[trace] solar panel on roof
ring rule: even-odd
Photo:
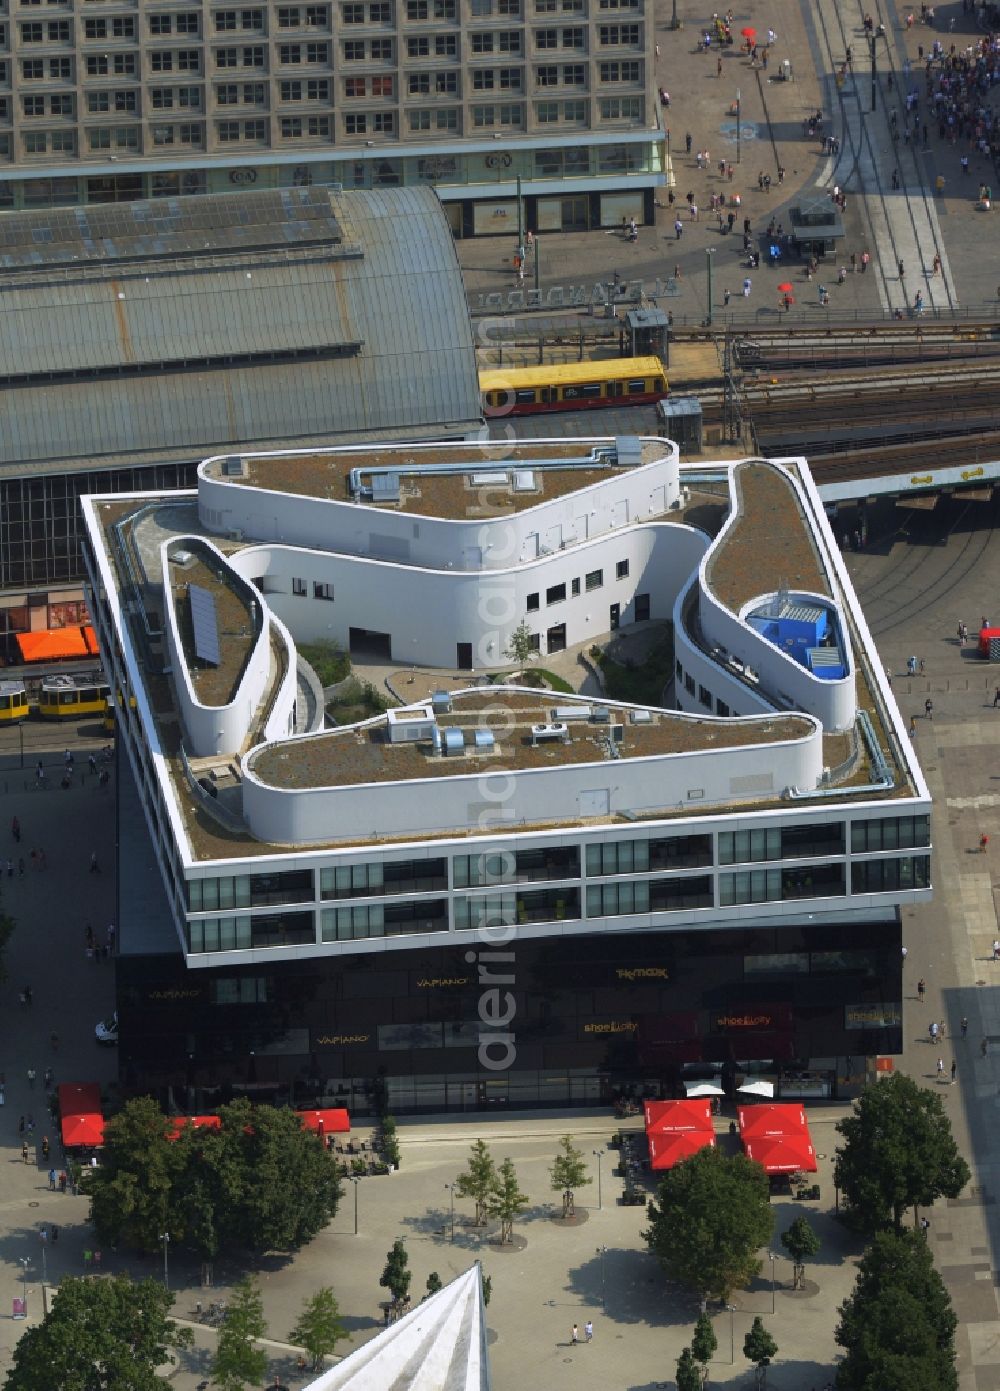
[[[221,659],[215,598],[211,592],[193,583],[188,586],[196,656],[216,666],[220,665]]]

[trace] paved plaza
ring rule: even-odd
[[[679,31],[670,31],[671,0],[657,0],[657,86],[667,89],[672,103],[663,116],[669,131],[675,202],[659,189],[656,225],[640,228],[638,242],[629,245],[618,230],[543,235],[539,244],[539,283],[544,287],[610,280],[616,270],[624,280],[641,278],[649,289],[680,274],[671,296],[660,300],[679,324],[703,323],[708,310],[706,250],[714,247],[713,312],[715,326],[730,321],[773,324],[786,316],[777,285],[791,281],[796,299],[788,315],[790,323],[911,311],[918,290],[928,307],[997,313],[1000,264],[991,217],[976,208],[979,181],[995,181],[991,160],[972,152],[968,176],[960,168],[966,142],[950,145],[930,121],[928,144],[891,139],[891,115],[903,132],[907,90],[925,91],[918,46],[928,52],[935,37],[963,48],[979,35],[973,16],[964,14],[959,0],[936,7],[937,29],[918,23],[907,29],[904,16],[920,6],[883,7],[886,36],[878,45],[876,112],[871,113],[871,73],[862,20],[865,7],[827,0],[807,5],[791,0],[749,0],[734,9],[737,44],[722,51],[722,74],[717,76],[718,51],[703,52],[698,40],[715,7],[678,0]],[[792,204],[829,195],[837,185],[847,193],[844,247],[809,282],[800,261],[748,270],[743,263],[741,227],[748,216],[758,237],[772,218],[789,230]],[[473,308],[481,294],[518,289],[509,238],[487,237],[457,243]],[[756,71],[738,46],[740,29],[752,24],[763,42],[769,28],[776,33],[767,72]],[[709,199],[717,193],[742,199],[733,234],[721,235]],[[839,138],[840,152],[832,158],[803,125],[818,110],[824,115],[822,134]],[[868,250],[874,260],[868,274],[850,273],[851,257]],[[856,60],[841,85],[836,78],[849,44]],[[794,81],[773,80],[786,57],[793,65]],[[740,148],[737,152],[734,104],[740,94]],[[830,310],[820,308],[819,284],[830,291]],[[700,210],[697,223],[689,217],[688,192]],[[708,149],[708,169],[698,169],[695,156]],[[761,172],[772,179],[769,193],[757,187]],[[733,179],[718,170],[721,160],[734,166]],[[752,280],[750,299],[742,298],[743,279]],[[679,209],[683,230],[678,241],[673,228]],[[849,271],[844,284],[836,282],[841,264]],[[534,267],[528,260],[526,285],[533,285]],[[943,195],[934,193],[939,174],[944,180]],[[941,256],[942,272],[934,273],[934,255]]]

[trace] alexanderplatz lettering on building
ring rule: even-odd
[[[119,992],[122,1082],[205,1105],[232,1094],[412,1111],[600,1103],[617,1094],[671,1095],[693,1078],[771,1076],[784,1096],[852,1095],[881,1056],[901,1050],[900,905],[930,897],[929,795],[804,459],[723,461],[687,469],[668,440],[625,438],[346,448],[208,458],[198,468],[197,492],[85,498],[92,611],[120,706],[122,882],[145,860],[152,868],[144,897],[122,888]],[[324,728],[324,693],[297,647],[326,641],[382,659],[402,704],[346,727]],[[642,641],[674,643],[662,705],[628,705],[606,697],[584,662],[593,644]],[[543,668],[562,650],[578,648],[588,696],[539,689],[526,671],[500,684],[515,631],[529,632]]]

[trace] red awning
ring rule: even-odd
[[[59,1084],[57,1091],[63,1145],[67,1148],[82,1147],[97,1147],[103,1144],[104,1120],[101,1111],[100,1088],[98,1084]]]
[[[348,1111],[343,1108],[326,1109],[299,1111],[295,1112],[300,1118],[304,1129],[323,1134],[349,1132],[351,1128]]]
[[[738,1111],[740,1137],[745,1139],[804,1134],[808,1137],[808,1125],[804,1108],[799,1104],[786,1103],[739,1106]]]
[[[747,1157],[761,1164],[767,1174],[776,1174],[800,1171],[817,1172],[817,1166],[814,1148],[807,1133],[782,1135],[747,1140],[744,1145]]]
[[[94,655],[94,650],[90,649],[82,627],[77,626],[17,634],[16,640],[23,662],[39,662]]]
[[[672,1101],[644,1101],[645,1128],[648,1135],[667,1133],[674,1134],[685,1132],[701,1132],[714,1133],[710,1102],[704,1098]]]
[[[170,1118],[170,1127],[166,1133],[166,1138],[170,1140],[176,1140],[185,1128],[189,1127],[217,1130],[221,1128],[221,1118],[216,1115],[200,1115],[191,1117],[178,1117]]]
[[[650,1155],[650,1165],[653,1170],[668,1169],[706,1147],[714,1147],[716,1143],[714,1132],[702,1130],[688,1130],[671,1132],[652,1132],[648,1135]]]

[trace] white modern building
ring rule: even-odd
[[[120,982],[124,1068],[149,1083],[333,1095],[363,1108],[381,1087],[395,1110],[594,1099],[621,1088],[676,1086],[692,1069],[773,1070],[787,1093],[850,1091],[867,1057],[900,1048],[899,905],[930,897],[929,796],[804,460],[699,464],[695,483],[665,440],[624,438],[352,448],[215,457],[199,466],[197,493],[85,499],[93,617],[121,703],[121,743],[143,807],[172,922],[171,940],[130,952],[125,904]],[[653,624],[673,633],[674,672],[659,704],[640,707],[592,694],[554,693],[509,670],[512,635],[525,624],[542,658]],[[389,660],[399,704],[354,726],[325,729],[318,683],[296,646],[326,640]],[[404,700],[418,676],[426,699]]]

